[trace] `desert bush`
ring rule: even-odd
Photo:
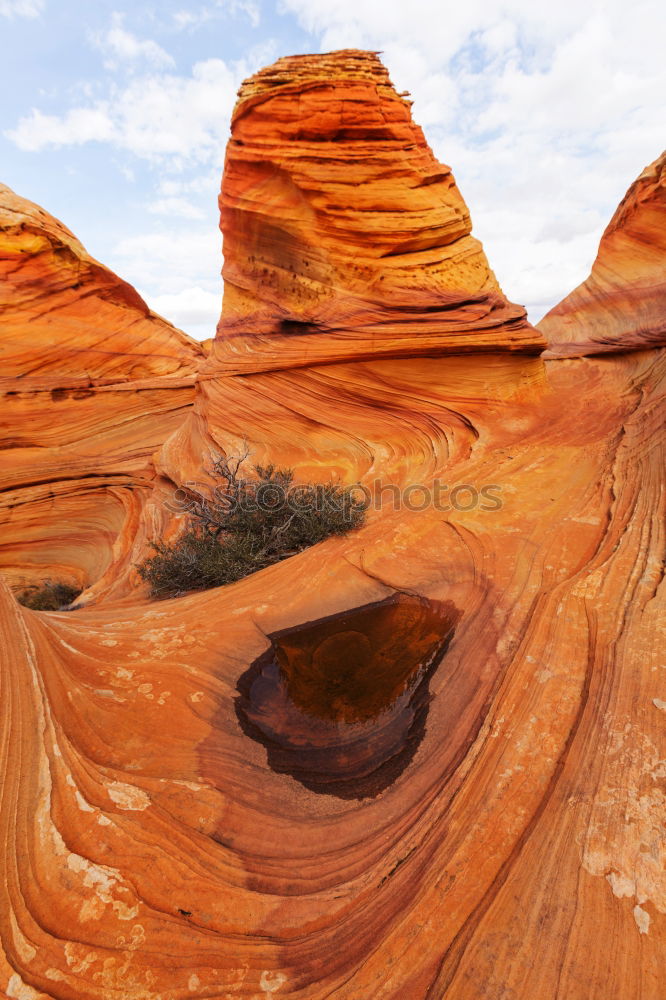
[[[176,596],[189,591],[206,589],[234,582],[258,570],[280,561],[332,535],[342,535],[360,526],[365,516],[365,504],[355,499],[349,488],[336,483],[318,484],[294,482],[293,471],[272,466],[256,466],[251,477],[241,472],[247,454],[236,458],[220,460],[212,472],[217,484],[209,498],[191,490],[181,490],[181,505],[190,513],[186,529],[174,542],[152,541],[153,554],[137,567],[140,576],[149,584],[154,597]]]
[[[33,585],[16,595],[18,602],[24,606],[33,610],[46,611],[64,610],[79,596],[81,590],[62,582],[47,580],[38,585]]]

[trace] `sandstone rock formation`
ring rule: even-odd
[[[338,360],[496,350],[539,353],[544,341],[526,321],[524,308],[509,304],[501,293],[479,242],[471,236],[471,218],[448,167],[437,162],[410,114],[410,103],[396,93],[380,60],[373,54],[351,50],[323,56],[291,56],[256,74],[242,86],[233,116],[220,203],[225,252],[223,313],[214,350],[221,371],[251,372]]]
[[[138,515],[155,475],[148,458],[182,421],[184,411],[193,402],[195,374],[203,352],[195,342],[151,311],[133,288],[90,256],[65,226],[37,206],[0,185],[0,393],[3,401],[0,440],[0,568],[16,586],[32,583],[50,575],[82,588],[101,578],[108,565],[127,558],[127,545],[136,531]]]
[[[0,342],[0,364],[4,388],[7,378],[31,379],[33,388],[39,376],[41,386],[58,388],[131,382],[163,376],[189,382],[201,352],[196,342],[150,311],[136,291],[89,255],[70,230],[38,206],[14,194],[8,187],[0,184],[0,308],[2,312],[2,338]]]
[[[657,657],[664,621],[664,351],[654,349],[546,362],[532,355],[539,338],[499,293],[470,235],[458,236],[478,265],[472,272],[442,250],[443,207],[432,244],[362,264],[394,290],[375,306],[387,324],[373,354],[365,306],[334,330],[296,294],[298,284],[336,305],[371,299],[370,281],[350,278],[361,243],[359,223],[345,219],[352,254],[313,190],[300,202],[284,172],[284,215],[268,169],[266,213],[251,183],[246,217],[235,168],[241,122],[252,159],[262,137],[269,163],[312,158],[313,129],[329,161],[351,154],[341,114],[366,113],[368,80],[376,90],[376,117],[405,136],[391,162],[429,158],[372,54],[283,60],[243,86],[225,178],[222,215],[228,230],[225,314],[190,408],[158,454],[125,549],[162,530],[170,489],[203,478],[211,457],[249,442],[254,460],[292,466],[298,477],[358,481],[373,499],[366,525],[227,587],[158,603],[132,593],[126,564],[109,571],[126,588],[89,590],[89,607],[64,615],[23,610],[0,582],[0,708],[4,777],[0,807],[0,992],[20,1000],[223,998],[313,1000],[476,1000],[484,996],[524,1000],[656,1000],[661,996],[666,920],[663,829],[666,689]],[[427,283],[413,299],[405,270],[411,251],[456,285],[451,326],[422,332],[441,304]],[[436,181],[405,197],[405,242],[423,233],[424,198],[443,183],[439,205],[461,204],[447,181]],[[289,323],[307,314],[310,333],[270,327],[270,310]],[[368,224],[369,243],[385,246],[386,219]],[[294,266],[293,295],[281,282],[286,259]],[[400,301],[409,305],[412,321],[400,323]],[[309,277],[320,238],[319,276]],[[264,106],[269,82],[278,108]]]
[[[537,324],[549,342],[547,357],[568,357],[662,346],[666,344],[666,157],[666,152],[647,167],[630,187],[604,233],[590,276]]]

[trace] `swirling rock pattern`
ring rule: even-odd
[[[526,321],[524,309],[505,301],[479,242],[472,237],[469,213],[448,167],[437,162],[410,114],[410,103],[396,93],[380,60],[371,53],[347,50],[327,55],[286,57],[243,83],[233,117],[220,202],[225,254],[225,293],[223,314],[213,351],[219,372],[252,372],[352,358],[498,350],[538,353],[544,344],[540,336]]]
[[[63,615],[21,609],[0,582],[0,733],[3,767],[0,807],[0,990],[19,1000],[164,1000],[286,997],[292,1000],[507,1000],[658,1000],[663,992],[666,896],[663,829],[666,692],[659,659],[664,623],[664,351],[655,349],[547,362],[499,344],[473,356],[365,353],[363,330],[354,331],[361,357],[328,362],[308,365],[302,346],[273,366],[269,346],[258,343],[258,371],[233,374],[224,321],[192,406],[154,460],[155,487],[135,517],[134,545],[162,529],[169,488],[204,476],[209,457],[248,441],[255,461],[292,465],[300,478],[359,480],[373,500],[364,526],[227,587],[154,604],[142,592],[94,590],[88,608]],[[365,74],[374,80],[377,62],[368,54]],[[249,251],[247,288],[256,287]]]
[[[38,380],[41,386],[58,389],[131,382],[160,376],[189,382],[201,352],[199,346],[183,333],[152,312],[133,288],[91,257],[70,231],[58,220],[33,203],[16,195],[6,186],[0,184],[0,308],[2,312],[2,338],[0,342],[0,361],[3,388],[7,378]]]
[[[156,478],[149,457],[179,425],[193,401],[196,372],[204,353],[193,340],[150,311],[133,288],[91,257],[64,225],[40,208],[0,184],[0,395],[3,403],[0,436],[0,567],[17,588],[50,576],[84,589],[113,567],[108,583],[115,590],[120,567],[131,562],[129,552],[142,508]]]
[[[590,276],[542,319],[538,326],[548,341],[549,347],[546,357],[569,357],[653,347],[666,345],[666,273],[664,262],[666,255],[666,151],[647,167],[630,187],[604,233]]]

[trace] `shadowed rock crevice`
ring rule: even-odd
[[[244,733],[268,748],[268,765],[276,772],[289,774],[310,790],[349,799],[375,796],[389,786],[409,764],[423,737],[430,699],[429,682],[445,654],[462,613],[452,604],[398,593],[384,600],[271,634],[271,647],[239,678],[236,711]]]

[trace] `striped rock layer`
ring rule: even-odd
[[[547,357],[571,357],[609,352],[635,350],[666,345],[666,151],[646,168],[630,187],[602,236],[597,257],[588,278],[547,314],[537,326],[549,342]]]
[[[508,324],[458,332],[486,343],[483,352],[368,350],[367,328],[356,326],[342,358],[336,331],[230,337],[227,323],[269,317],[268,290],[256,279],[252,248],[277,252],[285,224],[277,199],[265,215],[250,191],[246,251],[232,213],[224,323],[191,405],[146,419],[147,441],[171,430],[143,477],[125,481],[127,496],[140,496],[133,527],[114,543],[125,555],[83,597],[84,608],[66,613],[36,613],[20,607],[0,580],[0,746],[0,995],[23,1000],[264,1000],[475,1000],[494,997],[516,1000],[660,1000],[666,921],[663,833],[666,687],[660,664],[666,594],[663,577],[666,355],[658,349],[549,361],[510,348]],[[204,483],[216,455],[237,453],[246,442],[255,462],[290,466],[299,480],[359,482],[372,500],[365,525],[226,587],[156,603],[137,587],[130,568],[153,538],[173,529],[176,487]],[[263,111],[267,80],[293,109],[294,65],[317,77],[348,61],[361,85],[382,78],[373,54],[284,60],[247,83],[242,92]],[[327,116],[339,131],[340,107],[317,86],[303,89],[303,143]],[[390,130],[403,105],[386,85],[376,100]],[[382,258],[388,283],[406,280],[400,254]],[[53,531],[67,532],[72,513],[52,508]],[[320,264],[349,273],[326,243]],[[347,131],[320,144],[349,154]],[[413,252],[441,260],[441,230],[430,246]],[[132,438],[120,463],[140,457],[139,441]],[[424,226],[406,213],[405,241]],[[304,357],[305,343],[324,345],[313,362]],[[368,223],[368,243],[387,239]],[[103,460],[91,443],[87,469]],[[326,295],[345,296],[337,276]],[[297,307],[286,293],[281,299],[290,318]],[[283,156],[293,148],[287,123]],[[446,325],[437,343],[452,343]]]
[[[494,350],[538,353],[544,345],[540,335],[527,323],[524,308],[506,302],[478,241],[471,236],[470,216],[449,168],[435,160],[420,128],[411,120],[410,103],[396,91],[376,54],[346,50],[323,56],[296,56],[282,59],[243,83],[233,115],[220,200],[225,260],[225,297],[214,355],[222,371],[249,372],[354,358],[476,352]]]
[[[132,287],[90,256],[69,230],[44,210],[0,184],[0,568],[18,588],[49,576],[82,589],[101,578],[112,564],[126,564],[145,497],[151,492],[155,474],[148,458],[176,428],[193,401],[195,375],[203,353],[199,345],[152,311]]]

